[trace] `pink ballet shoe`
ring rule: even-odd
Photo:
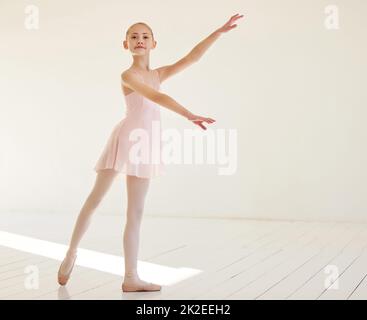
[[[66,285],[69,279],[74,266],[75,261],[77,256],[75,254],[71,269],[70,270],[67,274],[63,274],[61,271],[61,268],[65,260],[66,259],[64,259],[59,268],[58,273],[58,283],[62,286]]]
[[[160,285],[149,282],[148,284],[140,286],[126,286],[123,282],[122,287],[122,291],[125,292],[141,292],[156,291],[160,291],[162,287]]]

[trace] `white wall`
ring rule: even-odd
[[[245,14],[237,28],[224,35],[212,46],[198,63],[162,84],[161,90],[195,113],[209,116],[218,120],[210,129],[237,129],[238,147],[238,168],[234,175],[220,176],[216,165],[170,165],[166,176],[152,180],[144,214],[176,216],[241,217],[250,218],[366,221],[366,125],[366,64],[367,48],[365,39],[367,2],[363,0],[339,0],[217,1],[84,1],[9,1],[2,0],[0,14],[0,147],[0,212],[28,212],[76,214],[92,187],[95,177],[94,166],[114,125],[124,116],[125,105],[120,88],[120,73],[131,65],[130,53],[122,49],[121,44],[127,27],[138,21],[146,21],[153,29],[158,45],[151,55],[151,68],[175,62],[235,13]],[[99,209],[100,214],[123,214],[126,207],[125,177],[121,174]],[[163,128],[193,128],[192,124],[174,113],[162,107]],[[39,30],[28,30],[24,27],[25,7],[34,3],[39,9]],[[326,6],[332,4],[338,6],[340,29],[327,31],[324,24]]]

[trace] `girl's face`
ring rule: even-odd
[[[129,49],[133,55],[144,55],[148,54],[150,50],[155,48],[157,42],[153,40],[150,30],[143,25],[137,25],[132,27],[129,32],[127,38],[124,42],[125,49]]]

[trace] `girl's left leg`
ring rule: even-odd
[[[161,289],[161,286],[152,283],[148,283],[140,279],[137,272],[137,268],[140,228],[144,207],[145,199],[148,189],[150,183],[150,179],[127,175],[126,177],[127,193],[128,202],[127,207],[126,223],[123,238],[124,255],[125,265],[125,272],[124,281],[122,287],[123,291],[156,291]]]

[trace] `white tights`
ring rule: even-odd
[[[125,277],[139,278],[137,274],[137,266],[139,242],[140,228],[144,208],[145,198],[149,187],[150,179],[146,178],[141,178],[134,176],[126,175],[127,197],[128,198],[126,224],[123,236],[123,240],[125,268]],[[78,246],[90,223],[94,212],[103,199],[119,172],[109,169],[98,171],[94,186],[91,192],[87,198],[80,212],[75,225],[67,253],[64,262],[62,272],[66,274],[70,270],[74,256],[76,255]]]

